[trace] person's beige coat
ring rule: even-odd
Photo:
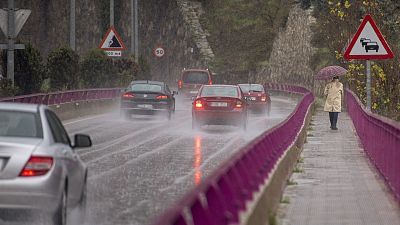
[[[327,97],[324,108],[324,111],[331,112],[341,112],[341,105],[343,93],[343,84],[338,81],[337,82],[333,81],[329,83],[328,83],[325,88],[324,93]]]

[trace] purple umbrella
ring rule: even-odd
[[[336,76],[342,76],[347,73],[347,70],[340,66],[329,66],[320,70],[314,77],[317,80],[326,80],[331,79]]]

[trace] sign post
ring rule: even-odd
[[[15,39],[20,31],[27,20],[32,10],[19,9],[15,9],[14,0],[8,0],[8,9],[0,9],[0,27],[4,34],[8,40],[7,44],[0,44],[0,49],[7,49],[7,77],[12,81],[12,85],[14,85],[14,53],[15,49],[24,49],[24,45],[20,44],[15,44]]]
[[[114,27],[110,27],[99,46],[100,49],[104,50],[107,55],[107,56],[114,57],[119,57],[123,56],[121,51],[126,49],[126,48],[119,35],[116,31]]]
[[[379,30],[374,21],[370,15],[366,15],[363,20],[357,31],[346,50],[344,56],[346,60],[356,59],[361,60],[366,60],[366,88],[367,102],[366,106],[367,110],[371,111],[371,85],[370,60],[375,59],[389,59],[394,57],[393,53],[387,43],[382,34]]]

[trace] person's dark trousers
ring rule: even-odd
[[[330,128],[333,128],[333,118],[334,114],[333,116],[334,112],[329,112],[329,117],[331,126],[330,124]]]
[[[337,127],[337,123],[338,117],[339,112],[329,112],[330,121],[331,125],[331,129],[335,129],[336,131]]]

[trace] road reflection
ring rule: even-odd
[[[194,157],[194,162],[193,164],[195,172],[194,175],[194,181],[196,185],[200,184],[202,174],[200,166],[201,166],[202,154],[202,147],[201,145],[202,141],[201,136],[197,135],[194,138],[194,147],[195,152]]]

